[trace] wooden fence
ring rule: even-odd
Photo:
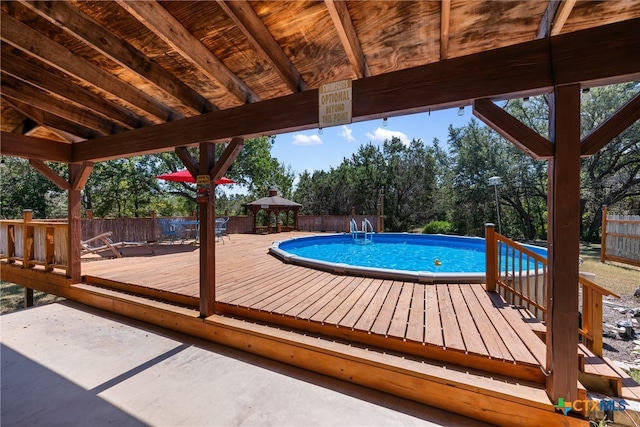
[[[640,215],[616,215],[608,214],[607,206],[604,206],[602,216],[601,262],[612,261],[624,263],[636,266],[640,266]]]

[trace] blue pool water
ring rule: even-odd
[[[302,237],[281,242],[278,245],[279,250],[295,257],[317,260],[328,263],[389,270],[398,270],[416,272],[447,273],[464,273],[485,274],[485,239],[456,236],[432,235],[398,233],[381,233],[373,235],[373,242],[361,243],[354,243],[350,234]],[[509,267],[519,268],[520,262],[528,263],[528,269],[535,268],[534,262],[527,259],[521,261],[519,255],[514,256],[502,256],[502,266],[508,263]],[[546,249],[528,246],[528,248],[546,257]]]

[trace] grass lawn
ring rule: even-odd
[[[0,314],[13,311],[24,308],[24,288],[21,286],[6,282],[0,280]],[[37,291],[34,291],[34,305],[42,305],[61,300],[64,298],[53,295]]]
[[[584,262],[580,267],[580,271],[593,273],[596,275],[595,279],[595,283],[611,291],[620,295],[633,295],[635,290],[640,286],[640,268],[625,264],[612,262],[600,263],[600,244],[582,244],[580,248],[580,255]]]

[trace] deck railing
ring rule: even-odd
[[[68,270],[68,226],[66,221],[44,220],[33,220],[31,211],[26,210],[22,220],[6,220],[0,221],[0,259],[5,259],[7,263],[21,262],[24,268],[31,268],[39,265],[44,267],[44,271],[51,271],[55,268]]]
[[[547,278],[547,261],[545,257],[526,247],[496,232],[493,225],[486,225],[486,257],[487,291],[496,291],[509,303],[525,307],[543,322],[546,316]],[[586,346],[596,355],[602,356],[602,296],[618,296],[582,276],[579,276],[579,295],[581,295],[582,323],[578,331]]]

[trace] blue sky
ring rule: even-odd
[[[467,124],[472,116],[470,107],[466,107],[463,117],[458,115],[458,109],[451,109],[389,118],[386,123],[381,119],[322,129],[322,131],[314,130],[281,134],[276,136],[275,143],[272,149],[272,156],[276,158],[281,162],[291,166],[297,175],[305,171],[323,170],[327,171],[332,167],[337,167],[345,157],[349,158],[362,145],[370,142],[376,145],[381,145],[385,139],[389,139],[393,136],[397,136],[402,140],[407,142],[413,139],[421,139],[430,146],[434,138],[439,138],[442,147],[446,145],[449,126],[461,127]]]

